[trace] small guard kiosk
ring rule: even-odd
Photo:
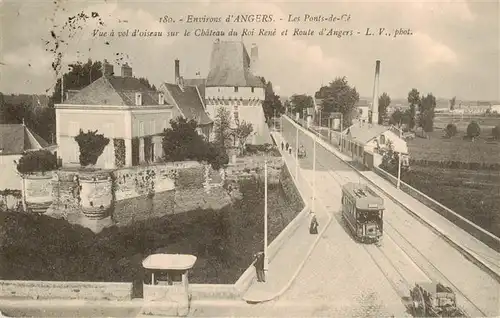
[[[143,314],[179,316],[187,316],[189,312],[190,302],[190,297],[188,277],[188,271],[193,267],[197,257],[192,255],[182,254],[152,254],[143,260],[142,264],[146,273],[143,285],[143,296],[145,303],[143,310]]]

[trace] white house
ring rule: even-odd
[[[406,141],[396,133],[388,126],[383,126],[376,124],[368,124],[360,121],[360,122],[350,127],[343,131],[343,135],[341,147],[341,151],[351,156],[356,161],[366,166],[371,167],[380,163],[376,158],[376,155],[388,149],[388,145],[392,144],[393,150],[404,155],[408,158],[408,149]]]
[[[15,190],[21,190],[21,178],[17,172],[17,167],[14,161],[18,162],[24,152],[44,149],[55,150],[50,148],[47,142],[23,124],[0,124],[0,171],[1,175],[0,180],[0,190],[8,189]]]
[[[56,104],[56,135],[58,147],[58,155],[62,160],[63,166],[79,166],[79,147],[74,138],[82,129],[84,132],[97,130],[97,134],[102,134],[111,140],[96,163],[96,167],[101,168],[113,169],[122,164],[127,167],[142,163],[155,161],[162,156],[161,134],[165,129],[171,127],[169,121],[177,114],[174,106],[168,103],[163,92],[154,91],[145,85],[138,79],[132,76],[132,68],[125,64],[121,68],[121,76],[114,75],[113,66],[105,61],[103,65],[103,76],[79,91],[70,91],[66,99],[60,104]]]

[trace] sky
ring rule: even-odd
[[[224,40],[243,41],[248,50],[254,42],[259,48],[259,74],[272,82],[276,92],[284,96],[295,94],[311,94],[337,77],[346,77],[350,85],[355,86],[361,96],[371,97],[373,89],[375,62],[381,60],[380,93],[387,92],[392,98],[406,98],[412,87],[424,94],[431,93],[438,97],[472,100],[500,100],[500,57],[499,6],[498,1],[357,1],[209,1],[94,1],[0,0],[0,91],[4,93],[51,93],[58,76],[51,66],[56,55],[46,50],[53,41],[51,30],[61,40],[62,66],[79,61],[106,59],[115,65],[116,73],[120,62],[127,61],[136,77],[146,77],[155,85],[174,81],[174,59],[180,59],[181,76],[194,79],[199,71],[202,77],[208,75],[212,43],[218,38]],[[249,23],[223,23],[227,16],[240,14],[264,14],[273,16],[273,22]],[[62,29],[62,25],[71,17],[82,12],[90,17],[94,11],[100,16],[78,22],[79,29],[72,35]],[[132,37],[131,32],[136,29],[143,31],[181,32],[178,37]],[[196,29],[225,31],[226,36],[184,36],[184,31]],[[276,30],[277,36],[241,36],[242,28]],[[188,15],[200,17],[221,17],[221,23],[185,23]],[[353,31],[353,35],[340,37],[317,35],[323,29],[328,30]],[[306,14],[311,17],[332,15],[341,19],[336,21],[317,22],[303,21]],[[292,35],[295,28],[314,31],[315,35]],[[410,30],[411,34],[394,37],[395,29]],[[162,23],[159,18],[166,16],[175,19],[175,23]],[[107,36],[92,36],[95,29],[107,32]],[[297,16],[302,21],[288,22],[289,15]],[[227,36],[231,28],[241,33],[236,36]],[[129,36],[118,37],[116,33],[128,30]],[[376,35],[366,36],[367,28]],[[283,37],[280,32],[287,29],[289,33]],[[98,25],[98,18],[102,19],[103,25]],[[108,36],[112,29],[116,36]]]

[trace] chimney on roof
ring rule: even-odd
[[[121,76],[124,77],[132,77],[132,68],[127,64],[129,63],[126,63],[121,66]]]
[[[109,64],[107,60],[105,58],[102,64],[102,72],[104,76],[110,76],[114,75],[113,65]]]
[[[79,90],[71,89],[70,89],[66,91],[66,100],[70,99],[71,98],[79,92]]]
[[[379,80],[380,66],[380,62],[378,59],[376,62],[375,75],[373,93],[372,113],[371,114],[371,124],[378,124],[378,115],[379,95]]]
[[[175,59],[175,82],[178,86],[180,83],[180,61],[177,59]]]
[[[258,48],[256,44],[254,43],[252,43],[251,50],[251,54],[250,69],[253,74],[258,74]]]

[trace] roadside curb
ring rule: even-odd
[[[365,180],[389,197],[395,203],[439,236],[443,238],[448,244],[458,251],[468,260],[482,269],[495,279],[500,282],[500,274],[495,271],[481,260],[459,244],[441,229],[412,210],[404,204],[400,202],[393,196],[364,175],[356,168],[337,154],[337,150],[333,149],[333,146],[326,144],[326,142],[309,131],[302,127],[286,116],[284,116],[287,120],[299,129],[310,136],[312,138],[316,138],[318,144],[333,154],[352,169]]]
[[[310,256],[319,242],[324,233],[329,226],[333,219],[332,215],[325,210],[324,212],[327,217],[327,221],[321,232],[317,236],[317,237],[311,245],[308,250],[305,256],[288,282],[278,293],[272,294],[268,297],[259,301],[258,303],[269,302],[267,301],[275,300],[284,294],[291,286],[303,268],[306,262],[309,260]],[[297,189],[299,192],[303,200],[305,205],[308,206],[306,198],[308,197],[303,192],[297,184],[296,185]],[[287,162],[283,155],[282,151],[279,152],[282,153],[283,159],[289,170],[292,168],[287,166]],[[294,183],[298,183],[294,176],[292,176]],[[300,215],[301,222],[305,215],[305,214]],[[273,139],[277,142],[276,137],[272,134]],[[282,137],[280,133],[280,138],[284,140],[283,135]],[[300,171],[298,175],[303,175]],[[294,230],[298,230],[298,226],[297,228]],[[318,202],[320,200],[317,198]]]

